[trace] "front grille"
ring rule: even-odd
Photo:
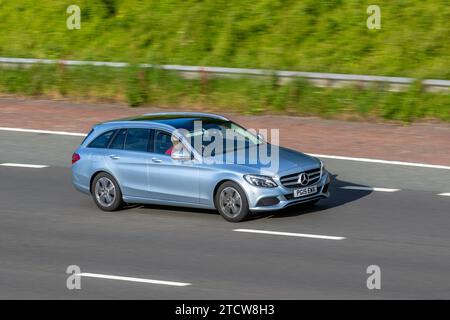
[[[298,181],[299,176],[302,172],[299,172],[281,177],[280,181],[284,187],[291,188],[305,187],[308,186],[312,185],[318,182],[320,178],[320,167],[318,168],[313,169],[305,171],[304,171],[308,176],[309,180],[307,184],[305,185],[301,185]]]

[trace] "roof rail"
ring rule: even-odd
[[[153,113],[147,113],[143,115],[148,116],[167,115],[184,115],[204,117],[209,117],[228,121],[229,119],[223,116],[215,114],[210,113],[196,112],[157,112]]]

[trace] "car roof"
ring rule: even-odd
[[[140,122],[156,124],[160,124],[166,127],[168,126],[174,128],[183,128],[188,124],[194,121],[203,121],[210,120],[228,121],[228,119],[222,116],[214,114],[207,113],[193,112],[160,112],[158,113],[151,113],[119,119],[107,121],[102,123],[102,125],[127,124],[137,123]]]

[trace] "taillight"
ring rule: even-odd
[[[72,158],[72,164],[76,163],[79,159],[80,161],[80,155],[76,153],[73,153]]]

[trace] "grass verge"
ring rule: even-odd
[[[237,112],[247,114],[274,113],[304,116],[318,116],[328,118],[363,119],[383,119],[400,121],[407,123],[420,120],[435,119],[443,121],[450,121],[450,95],[445,93],[432,93],[424,91],[419,81],[413,84],[406,92],[389,92],[381,85],[375,85],[369,88],[355,86],[344,88],[324,88],[314,87],[305,80],[299,79],[280,85],[276,78],[212,78],[204,76],[197,79],[187,79],[174,72],[153,69],[92,67],[88,66],[78,67],[67,67],[60,65],[32,65],[34,66],[4,67],[0,70],[0,92],[33,97],[62,98],[80,101],[99,102],[117,102],[126,103],[131,106],[150,105],[197,110]]]

